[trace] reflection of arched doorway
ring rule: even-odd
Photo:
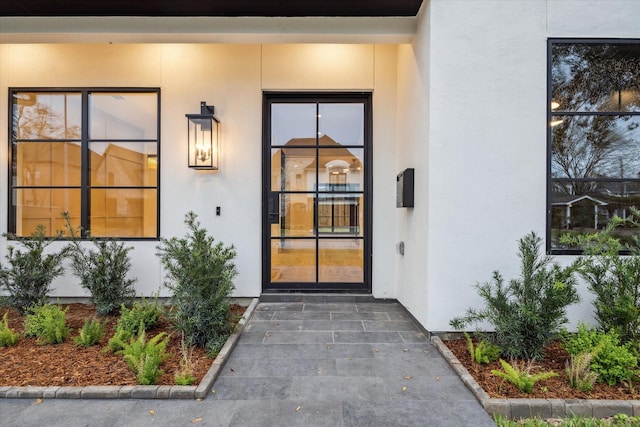
[[[315,94],[311,96],[267,93],[265,97],[264,126],[264,199],[263,290],[353,290],[370,292],[371,288],[370,245],[371,238],[369,193],[371,182],[370,156],[371,120],[370,95],[354,94]]]

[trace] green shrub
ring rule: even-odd
[[[45,305],[36,307],[30,309],[30,314],[27,314],[25,319],[24,336],[37,337],[40,344],[58,344],[64,342],[70,332],[70,328],[66,325],[66,311],[57,305]]]
[[[599,376],[599,381],[603,381],[610,385],[614,385],[622,381],[628,381],[633,378],[635,369],[637,365],[637,358],[632,352],[629,344],[621,344],[617,333],[613,331],[607,333],[601,332],[589,327],[583,323],[578,324],[578,332],[565,338],[564,346],[569,354],[574,355],[589,352],[595,353],[590,365],[592,371],[596,372]]]
[[[632,238],[631,243],[622,243],[619,238],[614,236],[615,229],[620,226],[634,221],[638,212],[634,209],[634,214],[625,220],[615,216],[604,229],[596,233],[577,235],[565,235],[560,239],[565,245],[584,248],[584,254],[575,263],[578,272],[588,284],[590,291],[594,293],[596,297],[593,303],[595,310],[595,318],[600,329],[606,331],[615,330],[619,335],[623,343],[632,342],[637,347],[640,343],[640,242],[637,235]],[[628,251],[629,255],[621,255],[621,251]]]
[[[170,356],[166,352],[166,347],[170,338],[164,331],[147,341],[143,325],[140,325],[141,332],[137,338],[132,338],[119,353],[123,355],[125,360],[129,366],[136,375],[138,383],[142,385],[151,385],[156,384],[158,379],[164,372],[158,367]]]
[[[124,243],[108,239],[91,239],[95,249],[87,249],[80,240],[78,230],[71,225],[68,213],[64,212],[63,216],[65,220],[66,228],[69,233],[71,242],[67,247],[74,275],[80,279],[82,287],[90,292],[92,302],[96,305],[96,312],[100,315],[106,315],[115,312],[121,305],[129,302],[135,295],[134,283],[135,279],[127,278],[131,265],[129,253],[134,247],[125,247]]]
[[[222,349],[228,337],[227,335],[220,335],[208,341],[206,348],[207,352],[207,356],[212,359],[215,359],[219,353]]]
[[[473,341],[469,334],[465,332],[464,334],[467,341],[469,353],[473,362],[480,364],[488,364],[498,359],[501,353],[501,349],[497,346],[489,341],[485,338],[481,339],[477,345],[474,345]]]
[[[128,341],[133,337],[133,333],[125,330],[116,328],[113,336],[109,339],[108,344],[107,350],[113,353],[118,353],[124,349]]]
[[[180,385],[187,386],[191,385],[196,381],[196,377],[191,373],[179,372],[174,377],[174,378],[176,385]]]
[[[141,332],[140,325],[143,325],[143,330],[148,330],[155,326],[164,310],[158,302],[157,296],[152,303],[145,299],[141,301],[136,301],[131,308],[128,308],[124,305],[121,306],[120,315],[117,325],[117,329],[124,330],[131,333],[131,335],[137,335]]]
[[[142,302],[136,301],[130,309],[123,305],[121,306],[121,310],[114,334],[108,341],[108,351],[116,353],[124,349],[130,339],[155,326],[158,321],[160,316],[164,311],[162,306],[158,303],[157,296],[152,304],[147,300],[143,299]]]
[[[105,333],[106,325],[107,321],[100,322],[96,319],[92,319],[91,321],[87,320],[86,319],[83,326],[80,330],[78,335],[74,339],[75,344],[82,347],[88,347],[97,344],[101,340]]]
[[[50,244],[61,236],[57,234],[53,239],[49,239],[44,226],[38,225],[30,237],[26,238],[20,237],[10,234],[3,234],[4,237],[15,240],[24,247],[24,251],[9,245],[6,257],[8,266],[0,265],[0,289],[4,288],[8,292],[7,303],[24,313],[31,307],[42,305],[47,302],[47,296],[51,290],[51,284],[53,280],[64,272],[62,263],[66,256],[68,250],[64,249],[56,252],[45,251]]]
[[[494,370],[490,371],[495,375],[505,379],[513,384],[521,391],[527,393],[531,393],[536,382],[558,376],[558,374],[554,372],[543,372],[535,374],[530,374],[530,367],[521,368],[515,364],[512,365],[505,361],[500,359],[503,371]]]
[[[0,347],[6,347],[17,344],[19,338],[19,334],[14,332],[9,326],[8,321],[8,312],[5,313],[0,324]]]
[[[225,247],[221,242],[214,243],[214,238],[207,235],[207,230],[201,227],[194,212],[189,212],[185,219],[189,232],[185,238],[160,239],[161,243],[157,248],[159,257],[167,273],[166,287],[172,291],[172,309],[169,314],[173,325],[179,332],[184,333],[185,338],[189,344],[205,347],[211,342],[227,336],[230,332],[229,309],[229,297],[234,287],[232,281],[237,273],[233,260],[237,254],[232,246]]]
[[[502,277],[497,271],[493,273],[493,281],[475,285],[485,304],[483,310],[467,309],[465,316],[454,318],[449,324],[458,331],[472,323],[486,321],[493,325],[497,344],[502,350],[502,354],[510,358],[536,359],[543,355],[544,347],[556,338],[562,326],[567,322],[566,313],[567,306],[579,301],[572,268],[562,268],[557,264],[553,263],[550,257],[540,255],[541,238],[532,232],[519,240],[519,257],[521,261],[521,277],[505,283]]]

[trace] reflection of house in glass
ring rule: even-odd
[[[605,225],[608,219],[607,203],[603,201],[587,195],[570,195],[554,193],[551,199],[553,228],[569,229],[576,228],[589,228],[598,229]]]
[[[349,149],[344,147],[327,135],[317,138],[293,138],[286,143],[284,148],[272,150],[272,191],[280,192],[280,218],[279,228],[280,235],[305,235],[311,231],[315,233],[344,233],[359,234],[362,217],[363,165],[359,148]]]
[[[114,235],[123,235],[142,236],[154,234],[156,227],[155,219],[156,207],[155,189],[147,189],[156,186],[156,172],[154,165],[155,156],[150,156],[131,148],[131,144],[125,147],[119,144],[108,144],[102,156],[91,150],[91,179],[92,187],[91,194],[91,233],[97,236]]]
[[[629,215],[631,207],[640,207],[640,188],[637,182],[600,182],[594,189],[587,194],[569,194],[555,191],[551,193],[552,219],[552,229],[600,229],[606,226],[607,222],[614,216],[625,218]]]
[[[156,185],[155,157],[137,151],[134,144],[114,144],[108,143],[102,153],[90,150],[91,220],[91,231],[94,236],[117,235],[143,236],[155,233],[156,191],[145,189]],[[17,166],[22,173],[17,180],[17,185],[23,187],[18,190],[17,218],[22,218],[18,232],[28,235],[39,224],[45,225],[48,230],[64,229],[61,212],[68,211],[74,224],[79,224],[81,205],[81,147],[77,142],[24,142],[18,144]]]

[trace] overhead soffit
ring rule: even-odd
[[[0,3],[0,16],[45,17],[80,16],[136,16],[181,17],[191,16],[210,17],[311,17],[387,17],[416,16],[423,0],[274,0],[270,1],[260,0],[116,0],[97,1],[76,0],[5,0]]]
[[[137,0],[108,0],[100,2],[83,0],[61,0],[54,2],[47,0],[0,0],[0,43],[239,43],[409,43],[416,31],[418,12],[424,0],[279,0],[275,1],[255,0]]]

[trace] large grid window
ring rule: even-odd
[[[10,152],[11,160],[9,202],[9,232],[28,237],[41,223],[50,236],[64,227],[61,212],[68,212],[73,225],[96,237],[131,238],[157,238],[159,227],[158,209],[159,205],[159,121],[160,93],[158,89],[10,89]]]
[[[591,233],[604,227],[613,216],[626,217],[631,207],[640,207],[640,40],[627,41],[617,40],[549,40],[548,144],[549,148],[548,239],[550,252],[571,253],[576,251],[562,246],[558,238],[565,233]],[[617,230],[619,238],[628,239],[638,232],[637,228],[623,227]]]

